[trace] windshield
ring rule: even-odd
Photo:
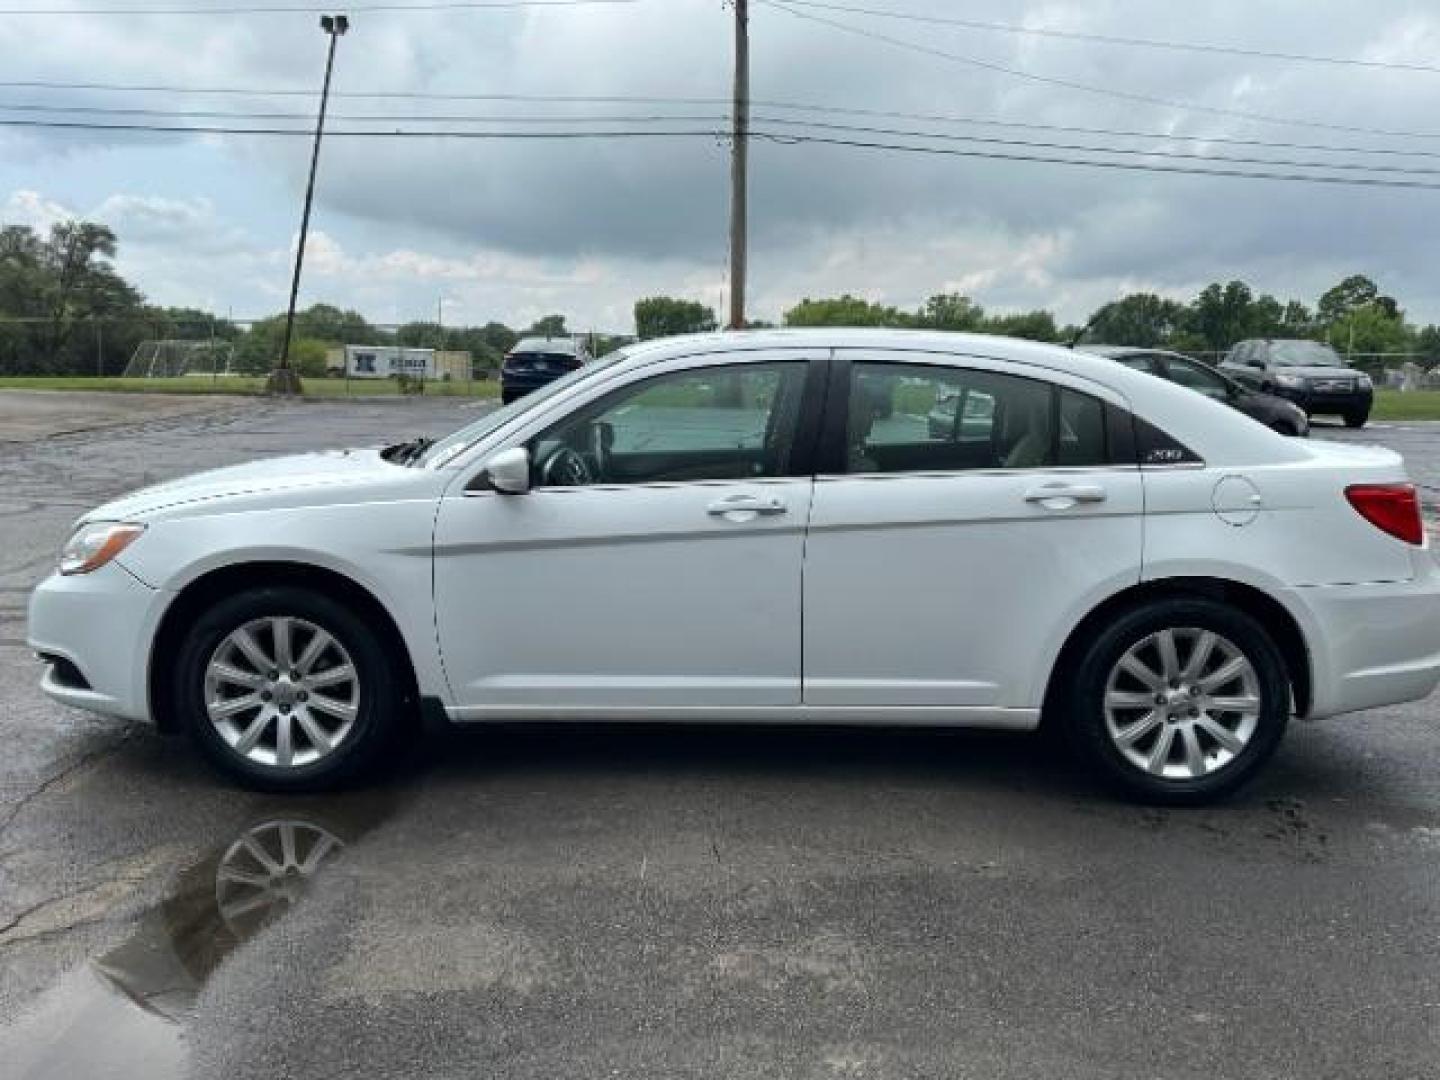
[[[431,444],[412,464],[420,466],[446,462],[466,448],[520,415],[574,384],[615,364],[626,356],[626,350],[621,349],[593,361],[511,403],[490,412],[480,419]]]
[[[1282,365],[1304,367],[1342,367],[1346,364],[1335,351],[1327,345],[1311,341],[1296,340],[1272,342],[1270,346],[1271,356],[1274,362]]]

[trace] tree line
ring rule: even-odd
[[[1346,355],[1410,354],[1427,366],[1440,363],[1440,325],[1412,325],[1397,302],[1368,277],[1354,274],[1323,293],[1313,305],[1255,292],[1243,281],[1209,284],[1187,303],[1143,291],[1125,295],[1098,308],[1084,325],[1061,325],[1051,311],[991,312],[969,297],[955,293],[937,293],[912,310],[848,295],[802,300],[783,314],[784,326],[895,327],[999,334],[1049,342],[1085,341],[1203,353],[1220,353],[1242,339],[1261,337],[1307,338],[1326,341]],[[245,325],[195,309],[152,305],[112,267],[118,240],[108,227],[90,221],[58,222],[45,234],[24,226],[0,227],[0,374],[120,374],[142,341],[160,339],[214,340],[225,345],[234,371],[262,373],[278,358],[284,324],[283,313]],[[291,360],[304,376],[324,375],[328,348],[343,344],[395,345],[469,351],[477,367],[493,368],[521,336],[563,336],[569,333],[564,315],[549,315],[522,329],[493,320],[480,326],[445,326],[423,319],[392,328],[375,326],[356,311],[320,303],[297,313]],[[716,329],[714,309],[693,300],[654,295],[634,305],[635,336],[643,339]],[[590,349],[601,354],[626,338],[591,334]]]

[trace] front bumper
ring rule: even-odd
[[[1296,389],[1276,387],[1274,393],[1295,403],[1308,414],[1339,415],[1350,413],[1368,413],[1373,405],[1373,390],[1358,390],[1346,392],[1324,392],[1307,389]]]
[[[70,576],[51,574],[31,595],[28,615],[27,644],[43,657],[64,659],[74,670],[49,662],[41,681],[42,690],[58,702],[74,707],[131,720],[143,720],[149,717],[147,679],[149,646],[164,606],[162,592],[143,583],[114,561],[89,574]]]
[[[1440,570],[1429,548],[1413,551],[1417,577],[1410,582],[1303,587],[1290,590],[1290,599],[1306,613],[1314,683],[1310,717],[1322,717],[1422,699],[1431,694],[1440,683]]]

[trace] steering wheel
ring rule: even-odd
[[[594,475],[591,467],[583,455],[568,447],[560,446],[548,457],[541,468],[541,476],[544,486],[586,486],[594,482]]]

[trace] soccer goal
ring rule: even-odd
[[[234,374],[234,343],[222,340],[155,339],[141,342],[136,348],[123,373],[125,377],[160,378],[227,375]]]

